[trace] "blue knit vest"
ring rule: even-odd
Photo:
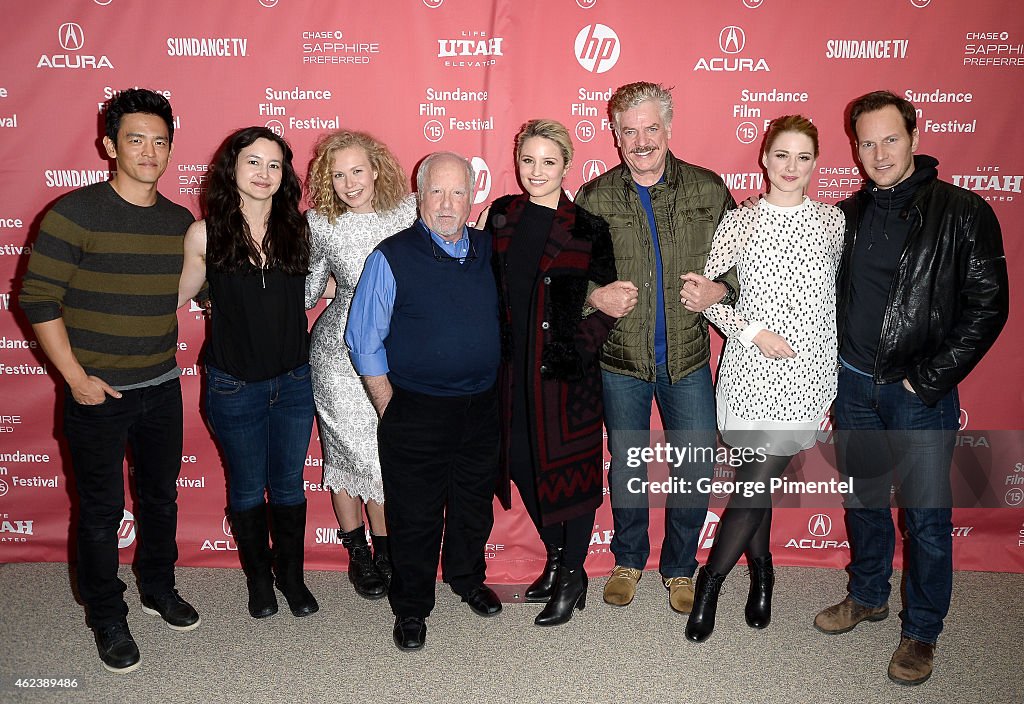
[[[475,259],[468,259],[462,264],[447,259],[439,246],[432,247],[430,237],[422,226],[418,223],[384,240],[377,248],[385,256],[396,282],[396,293],[388,337],[384,341],[391,383],[403,389],[434,396],[463,396],[485,391],[495,385],[500,356],[497,292],[491,265],[491,242],[488,234],[472,229],[468,230]]]

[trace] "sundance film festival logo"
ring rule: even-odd
[[[580,120],[575,127],[575,133],[577,140],[583,143],[588,143],[593,140],[596,134],[596,126],[589,120]]]
[[[758,9],[763,5],[765,0],[743,0],[744,6],[750,9]]]
[[[64,69],[112,69],[113,65],[105,54],[100,56],[75,53],[63,53],[61,54],[42,54],[37,63],[37,68]],[[63,52],[79,52],[85,47],[85,32],[80,24],[73,22],[66,22],[59,25],[57,33],[58,42]]]
[[[265,8],[273,8],[278,4],[279,0],[258,0],[259,4]]]
[[[746,49],[747,39],[744,28],[734,25],[722,27],[718,36],[718,47],[722,55],[716,56],[700,57],[695,64],[693,71],[728,72],[746,72],[771,71],[764,57],[753,58],[745,56],[738,56]]]
[[[0,478],[0,497],[6,496],[10,489],[9,485],[4,479]]]
[[[489,195],[491,188],[491,172],[486,162],[480,157],[473,157],[471,162],[475,175],[475,179],[474,190],[475,192],[473,204],[476,205],[486,201]]]
[[[439,121],[435,119],[424,124],[423,133],[426,140],[432,143],[435,143],[439,141],[444,137],[445,131],[443,124]]]
[[[279,137],[283,137],[285,132],[284,126],[282,122],[276,119],[272,119],[265,122],[265,127],[270,130]]]
[[[596,6],[598,0],[575,0],[578,6],[583,9],[591,9]]]
[[[427,7],[431,9],[435,9],[440,8],[443,4],[444,0],[423,0],[423,4]]]
[[[599,74],[607,71],[614,67],[620,57],[620,41],[615,31],[606,25],[597,23],[583,27],[577,34],[574,45],[577,61],[587,71]]]
[[[118,542],[118,548],[123,549],[128,547],[134,542],[136,535],[136,521],[132,513],[125,509],[123,515],[117,534]]]
[[[911,5],[917,8],[924,8],[928,6],[931,2],[931,0],[910,0]]]
[[[758,138],[759,131],[757,126],[754,122],[746,121],[739,124],[735,133],[738,141],[743,144],[750,144]]]

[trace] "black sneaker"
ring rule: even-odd
[[[147,614],[161,616],[169,628],[179,631],[186,631],[191,630],[199,626],[201,622],[200,617],[196,611],[189,603],[182,599],[176,590],[172,590],[163,594],[151,596],[142,594],[141,598],[142,610]]]
[[[137,669],[140,663],[140,655],[137,645],[130,632],[126,622],[118,622],[111,624],[94,628],[94,634],[100,659],[105,669],[111,672],[120,673],[126,673]]]

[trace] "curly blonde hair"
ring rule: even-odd
[[[333,187],[332,176],[335,154],[340,150],[352,147],[361,147],[366,151],[371,165],[378,175],[374,183],[374,195],[371,203],[376,212],[395,209],[409,193],[407,177],[400,164],[387,146],[371,135],[363,132],[344,130],[327,135],[320,140],[315,149],[315,155],[310,165],[307,176],[308,201],[315,210],[333,222],[349,209],[337,195]]]

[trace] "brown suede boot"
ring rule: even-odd
[[[925,643],[903,636],[898,647],[894,653],[889,664],[888,673],[889,679],[898,684],[911,686],[920,684],[929,679],[933,670],[934,644]]]
[[[889,614],[888,604],[874,608],[862,606],[848,595],[842,602],[827,608],[818,613],[814,621],[814,627],[821,632],[828,634],[840,634],[850,631],[860,623],[865,620],[874,622],[884,620]]]

